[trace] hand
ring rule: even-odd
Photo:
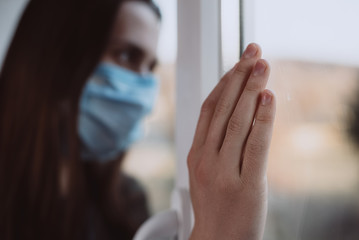
[[[236,240],[240,239],[247,240],[257,240],[262,239],[267,211],[267,182],[266,173],[267,157],[270,144],[275,113],[275,97],[269,90],[265,90],[269,74],[269,67],[267,62],[261,58],[261,51],[259,46],[251,43],[247,48],[240,61],[233,69],[224,76],[203,104],[192,146],[187,161],[190,177],[190,191],[194,210],[195,224],[190,240]]]

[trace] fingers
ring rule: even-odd
[[[229,120],[223,145],[221,151],[224,154],[230,156],[238,156],[238,158],[231,157],[227,162],[230,168],[238,167],[239,169],[240,163],[240,156],[242,156],[243,147],[247,139],[249,133],[252,127],[254,118],[257,108],[258,104],[258,100],[260,93],[264,90],[268,80],[269,74],[269,65],[265,60],[261,59],[262,60],[258,60],[253,70],[251,75],[246,84],[242,94],[232,115]]]
[[[273,93],[266,89],[261,95],[261,100],[259,104],[255,119],[255,122],[251,131],[248,137],[244,151],[243,158],[241,173],[242,177],[247,181],[256,182],[261,182],[261,180],[265,179],[266,174],[267,160],[272,134],[276,108],[275,97]]]
[[[242,57],[240,62],[236,66],[230,78],[219,98],[214,111],[212,120],[208,131],[208,135],[206,140],[209,147],[219,151],[222,145],[223,141],[225,135],[228,122],[237,104],[238,100],[251,72],[252,72],[253,67],[261,55],[261,51],[260,47],[256,44],[252,43],[247,48]]]
[[[208,96],[202,105],[200,114],[196,129],[192,146],[192,148],[196,148],[200,147],[204,144],[207,137],[208,130],[214,111],[219,98],[228,80],[232,74],[235,68],[235,65],[231,70],[224,75],[221,80]]]
[[[192,146],[192,148],[196,148],[201,147],[204,143],[207,136],[208,128],[211,121],[216,104],[217,101],[220,95],[223,90],[225,83],[228,78],[223,77],[222,79],[212,91],[202,105],[199,118],[196,129]]]

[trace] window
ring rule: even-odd
[[[359,35],[352,27],[359,21],[357,11],[359,5],[356,1],[314,0],[294,1],[276,0],[272,1],[256,0],[254,7],[254,33],[253,40],[262,45],[265,58],[270,60],[272,67],[270,86],[276,93],[278,100],[278,106],[276,122],[269,162],[268,174],[270,187],[269,210],[265,240],[292,239],[315,240],[328,239],[359,239],[358,227],[359,219],[357,203],[359,155],[348,131],[350,118],[353,112],[352,103],[357,101],[358,81],[359,49],[358,45]]]

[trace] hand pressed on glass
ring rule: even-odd
[[[271,139],[273,125],[275,113],[275,97],[270,91],[265,89],[269,75],[269,64],[261,58],[261,48],[255,44],[250,44],[237,64],[224,76],[202,105],[201,113],[191,149],[187,159],[190,177],[190,188],[195,218],[195,224],[190,240],[207,239],[234,239],[257,240],[262,238],[267,209],[267,187],[266,170],[267,156]]]

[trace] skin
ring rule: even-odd
[[[156,55],[160,28],[160,23],[158,18],[150,7],[144,3],[136,1],[125,1],[122,5],[118,13],[115,23],[114,29],[107,48],[102,58],[102,62],[109,62],[141,74],[145,74],[153,71],[157,64],[157,53]]]
[[[203,239],[210,240],[220,239],[233,240],[243,239],[250,240],[262,240],[267,210],[267,180],[266,173],[267,159],[271,138],[275,113],[275,97],[269,90],[265,90],[269,74],[269,64],[261,58],[261,51],[259,46],[255,44],[250,44],[238,64],[224,76],[203,104],[194,139],[187,161],[190,175],[190,189],[195,218],[195,224],[190,240],[197,240]]]

